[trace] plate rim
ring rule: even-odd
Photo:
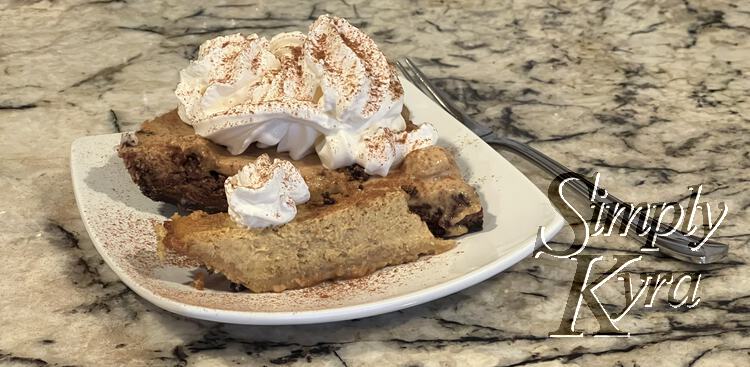
[[[532,253],[536,243],[537,233],[518,242],[517,249],[485,265],[450,280],[413,292],[376,301],[340,307],[301,311],[243,311],[209,308],[190,304],[167,298],[153,292],[136,281],[116,263],[93,233],[88,216],[80,205],[82,201],[80,188],[78,187],[81,171],[75,163],[76,153],[87,140],[100,139],[106,136],[121,136],[126,133],[116,133],[81,137],[75,140],[71,145],[71,172],[74,194],[81,218],[92,242],[98,253],[123,283],[141,297],[158,307],[173,313],[193,318],[217,322],[251,325],[291,325],[314,324],[355,319],[384,314],[429,302],[449,295],[473,286],[498,274],[519,262]],[[544,240],[548,241],[560,231],[565,222],[556,209],[550,223],[539,224],[544,226]]]

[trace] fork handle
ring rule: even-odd
[[[656,236],[654,244],[664,254],[683,261],[699,264],[706,264],[718,261],[726,256],[728,252],[728,246],[714,241],[708,241],[702,246],[696,250],[690,247],[692,243],[699,243],[701,239],[676,230],[666,236]],[[512,152],[528,160],[556,177],[566,174],[570,175],[575,173],[563,165],[527,144],[494,134],[490,134],[481,138],[487,143]],[[591,200],[591,193],[595,186],[592,182],[581,175],[576,176],[581,180],[572,180],[567,182],[573,190],[588,200]],[[611,209],[614,204],[627,205],[610,193],[604,198],[596,194],[593,201],[598,204],[608,204]],[[646,222],[650,219],[642,210],[633,222],[634,228],[646,228]],[[647,237],[638,235],[636,230],[629,230],[626,234],[643,244],[647,243]],[[615,213],[615,210],[604,210],[609,221]],[[666,231],[671,231],[672,227],[660,225]],[[619,223],[625,216],[615,218]]]

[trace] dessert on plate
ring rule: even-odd
[[[423,255],[442,253],[456,245],[451,238],[482,229],[482,208],[476,190],[463,179],[451,152],[437,145],[437,133],[433,125],[412,123],[403,104],[403,90],[394,69],[371,38],[341,18],[323,15],[311,25],[307,34],[292,32],[279,34],[268,40],[257,35],[233,35],[217,37],[202,44],[195,60],[181,72],[177,89],[178,109],[144,123],[139,131],[125,135],[118,150],[131,176],[146,196],[195,211],[185,217],[177,214],[157,228],[160,250],[178,253],[191,258],[255,292],[280,291],[310,286],[328,280],[363,276],[381,268],[412,261]]]
[[[405,193],[400,190],[373,190],[361,195],[348,196],[336,205],[322,206],[301,206],[294,220],[282,226],[260,230],[249,230],[233,221],[228,213],[210,214],[199,211],[184,217],[175,217],[164,224],[162,245],[167,249],[200,260],[212,268],[220,271],[229,279],[242,284],[254,292],[275,291],[310,286],[329,279],[361,277],[386,266],[416,260],[419,256],[443,252],[454,246],[454,241],[434,237],[419,216],[409,211]]]

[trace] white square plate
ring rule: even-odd
[[[122,138],[120,134],[85,137],[76,140],[72,145],[71,166],[75,197],[86,228],[96,248],[106,262],[125,284],[142,297],[166,310],[189,317],[228,323],[270,325],[319,323],[365,317],[403,309],[448,295],[478,283],[506,269],[532,253],[538,228],[544,226],[548,240],[559,231],[564,221],[544,195],[521,173],[500,155],[408,82],[404,81],[405,102],[415,123],[430,122],[436,126],[440,135],[439,145],[448,147],[455,153],[466,178],[479,191],[484,209],[484,230],[460,237],[457,247],[443,254],[424,258],[412,263],[386,268],[364,278],[326,283],[306,289],[272,293],[229,292],[226,281],[210,277],[205,290],[196,290],[190,284],[191,274],[196,268],[189,260],[174,257],[160,263],[156,253],[156,240],[153,224],[162,221],[176,210],[173,206],[153,201],[141,194],[114,150]]]

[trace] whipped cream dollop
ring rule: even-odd
[[[268,40],[255,34],[247,36],[237,34],[215,38],[202,44],[196,60],[180,73],[180,81],[175,92],[180,102],[179,113],[182,120],[193,126],[196,133],[226,147],[233,154],[242,154],[253,142],[262,148],[274,146],[281,152],[288,152],[293,159],[299,159],[316,150],[325,168],[334,169],[358,163],[370,174],[384,175],[412,149],[434,144],[438,135],[431,125],[423,123],[412,138],[390,140],[386,145],[392,152],[385,153],[380,144],[373,149],[371,142],[384,132],[404,132],[406,124],[401,114],[403,106],[403,89],[393,68],[371,38],[342,18],[322,14],[310,27],[308,34],[297,32],[281,33]]]
[[[309,200],[310,196],[309,189],[299,171],[290,161],[275,159],[271,161],[268,155],[263,154],[252,163],[247,164],[236,175],[228,177],[225,182],[225,191],[228,203],[228,212],[233,221],[241,225],[252,228],[260,228],[283,224],[292,220],[297,214],[296,204],[300,204]]]

